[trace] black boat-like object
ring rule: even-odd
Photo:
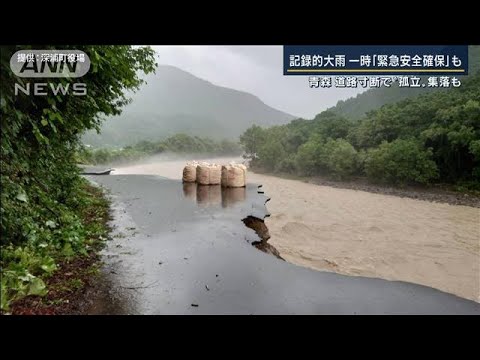
[[[82,172],[82,175],[110,175],[111,171],[116,170],[114,169],[109,169],[102,171],[98,171]]]

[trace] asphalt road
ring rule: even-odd
[[[105,176],[88,176],[88,178],[106,188],[112,196],[114,212],[114,236],[103,253],[105,265],[102,271],[103,287],[89,312],[95,314],[480,314],[480,304],[427,287],[408,283],[361,277],[346,276],[303,268],[286,262],[258,250],[250,244],[259,240],[254,231],[246,227],[241,220],[249,215],[262,218],[268,215],[265,203],[269,198],[259,193],[256,185],[250,185],[245,189],[223,190],[215,186],[205,187],[190,185],[156,176],[130,175],[109,175]]]

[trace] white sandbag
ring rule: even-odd
[[[206,165],[202,163],[203,164],[199,164],[196,168],[196,180],[198,184],[203,185],[209,185],[210,183],[210,165],[206,164]]]
[[[242,168],[238,166],[234,166],[232,171],[230,172],[233,173],[233,177],[229,177],[230,182],[229,185],[231,187],[243,187],[246,185],[245,178],[245,172]]]
[[[237,166],[243,170],[244,174],[244,186],[246,186],[247,182],[247,167],[243,164],[237,164]]]
[[[222,167],[222,186],[227,187],[245,187],[245,171],[241,168],[235,165],[227,165]]]
[[[214,164],[210,166],[209,184],[212,185],[220,185],[221,183],[221,171],[222,167],[223,166]]]
[[[230,165],[223,165],[221,169],[221,186],[224,187],[228,187],[228,168],[232,166]]]
[[[204,163],[202,163],[197,166],[196,180],[198,184],[205,185],[217,185],[221,184],[221,165]]]
[[[182,178],[183,182],[191,183],[196,181],[196,165],[191,164],[187,163],[183,170],[183,174]]]

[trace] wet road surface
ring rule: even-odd
[[[253,216],[263,219],[268,213],[265,204],[268,198],[258,192],[257,185],[250,185],[245,189],[222,189],[216,186],[199,186],[157,176],[137,175],[88,176],[88,178],[107,189],[113,200],[114,231],[113,238],[103,252],[102,289],[88,313],[95,314],[480,314],[480,304],[424,286],[364,277],[353,277],[303,268],[286,262],[256,249],[251,243],[260,240],[254,231],[243,224],[242,219]]]

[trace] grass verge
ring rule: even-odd
[[[110,231],[107,223],[110,219],[109,208],[109,202],[100,188],[93,186],[82,178],[77,195],[78,201],[74,211],[79,224],[76,242],[83,245],[74,247],[25,244],[21,246],[8,245],[2,247],[1,260],[1,313],[17,315],[24,314],[30,315],[43,314],[72,314],[81,313],[84,309],[87,290],[94,284],[96,276],[99,272],[100,262],[99,252],[103,247]],[[61,225],[54,230],[61,232]]]

